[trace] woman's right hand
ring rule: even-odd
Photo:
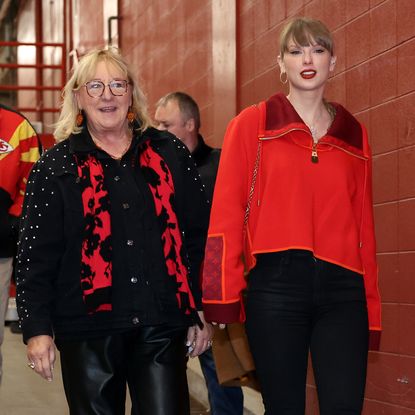
[[[27,350],[28,366],[45,379],[49,381],[53,381],[53,369],[56,356],[56,348],[52,337],[45,335],[40,335],[29,338],[27,345]]]
[[[219,326],[219,329],[225,329],[226,325],[226,324],[219,323],[215,322],[211,322],[211,324],[215,326]]]

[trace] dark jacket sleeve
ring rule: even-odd
[[[39,161],[33,169],[28,180],[22,216],[16,269],[17,293],[17,304],[23,332],[23,338],[26,343],[29,338],[38,335],[53,335],[51,316],[54,298],[54,282],[58,276],[60,260],[63,252],[64,246],[62,203],[59,191],[53,179],[53,174],[45,165],[44,159]]]
[[[17,230],[18,222],[19,218],[9,214],[9,209],[12,204],[12,200],[9,194],[5,190],[0,188],[0,256],[6,257],[13,256],[16,250],[11,247],[16,246],[17,238]]]
[[[209,217],[209,206],[204,188],[194,161],[187,148],[177,138],[172,138],[175,147],[180,160],[182,179],[182,188],[180,189],[180,200],[178,200],[178,209],[180,213],[180,222],[182,226],[183,239],[189,266],[189,281],[196,305],[197,309],[201,311],[201,265],[203,260]]]

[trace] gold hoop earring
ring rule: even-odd
[[[280,81],[282,84],[286,84],[288,81],[288,77],[286,73],[287,72],[280,72],[279,78],[280,76]],[[285,80],[283,80],[283,76],[285,73]]]

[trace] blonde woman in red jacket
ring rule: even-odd
[[[225,324],[245,320],[242,292],[247,287],[243,269],[249,269],[246,313],[246,327],[258,374],[267,415],[303,415],[305,410],[305,390],[308,354],[310,350],[322,415],[361,414],[365,386],[369,330],[380,332],[380,300],[378,290],[376,256],[371,190],[371,155],[365,128],[341,105],[323,100],[325,87],[336,61],[331,33],[320,21],[306,18],[295,18],[284,27],[281,34],[279,61],[282,83],[289,82],[289,95],[278,94],[241,112],[229,125],[224,142],[213,202],[203,276],[203,298],[205,315],[209,321]]]

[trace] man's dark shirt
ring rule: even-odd
[[[204,185],[207,198],[211,202],[213,197],[214,185],[215,185],[221,150],[208,146],[204,141],[203,137],[199,133],[198,138],[198,144],[194,151],[192,152],[192,156],[194,160]]]

